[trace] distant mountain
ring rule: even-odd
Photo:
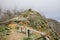
[[[56,19],[59,23],[60,21],[60,17],[54,17],[54,19]]]
[[[50,27],[51,27],[57,32],[59,37],[60,37],[60,22],[57,21],[53,19],[47,19]]]

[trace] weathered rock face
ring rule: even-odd
[[[7,26],[9,31],[5,32],[8,33],[9,32],[9,35],[7,35],[5,34],[7,40],[33,40],[34,39],[34,40],[58,40],[58,36],[57,33],[51,27],[49,27],[48,23],[45,17],[44,17],[40,14],[39,13],[30,9],[23,12],[18,16],[10,20],[4,22],[9,24],[4,25]],[[3,21],[2,23],[4,23]],[[9,21],[10,23],[8,23]],[[28,37],[26,35],[28,35]],[[13,33],[13,36],[12,36]],[[24,31],[24,30],[26,30]],[[29,31],[28,31],[29,30]],[[31,33],[31,34],[30,33]],[[21,35],[20,34],[21,34]],[[20,35],[20,36],[19,35]],[[18,37],[18,38],[17,38]]]

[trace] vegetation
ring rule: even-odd
[[[24,38],[23,40],[34,40],[32,38],[26,37],[28,38]]]
[[[1,27],[0,25],[0,35],[4,36],[8,34],[9,32],[9,28],[7,26],[3,26]]]
[[[19,18],[21,18],[21,20],[19,20],[16,18],[17,20],[14,19],[13,22],[11,19],[12,22],[8,24],[5,26],[1,26],[0,29],[0,35],[4,36],[8,35],[9,31],[10,30],[12,30],[9,28],[14,28],[18,30],[19,30],[19,27],[17,27],[17,24],[21,25],[25,27],[25,26],[28,27],[29,27],[40,32],[44,32],[50,39],[51,40],[58,40],[58,37],[56,36],[58,36],[51,27],[48,26],[48,22],[47,22],[46,18],[37,12],[32,10],[33,9],[28,9],[30,10],[27,10],[23,12],[18,16],[20,17],[16,16]],[[15,12],[15,14],[12,16],[13,15],[9,13],[12,13],[8,10],[9,11],[5,12],[7,14],[3,14],[6,16],[3,16],[3,17],[4,20],[8,19],[8,20],[12,18],[16,13],[18,13],[20,12]],[[32,40],[32,38],[28,37],[26,38],[23,39],[25,40]],[[40,40],[47,40],[43,37],[42,37],[40,38],[38,39]],[[7,17],[9,18],[6,18]],[[7,27],[7,25],[8,25],[8,26]],[[33,36],[33,35],[32,34],[32,36]]]
[[[8,36],[10,31],[9,30],[10,28],[6,26],[0,26],[0,37],[1,35],[4,40],[5,40],[7,36]]]
[[[40,30],[41,31],[41,30],[50,36],[50,38],[52,38],[52,40],[58,39],[55,32],[55,34],[52,28],[51,28],[48,26],[48,22],[47,21],[46,18],[37,12],[36,11],[33,11],[29,9],[28,11],[23,12],[23,14],[28,16],[23,17],[26,18],[30,22],[28,23],[28,27],[32,27],[33,29],[35,29],[35,30]],[[51,35],[50,35],[51,34]],[[53,37],[53,38],[52,37]]]

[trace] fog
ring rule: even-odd
[[[59,22],[60,20],[60,0],[0,0],[0,8],[5,9],[14,9],[23,10],[31,8],[34,10],[35,10],[43,14],[48,18],[53,18],[58,20]]]

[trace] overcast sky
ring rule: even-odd
[[[13,8],[20,9],[27,9],[31,8],[37,11],[42,13],[48,18],[52,18],[60,20],[60,0],[0,0],[0,7],[4,9],[15,9]]]

